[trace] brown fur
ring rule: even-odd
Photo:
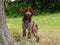
[[[31,18],[34,12],[34,11],[29,5],[27,8],[23,9],[23,14],[24,14],[22,27],[23,29],[23,37],[26,36],[26,29],[28,29],[28,38],[31,38],[31,33],[36,37],[36,41],[39,42],[39,38],[38,31],[38,25],[34,22],[36,21],[31,20],[33,19]],[[26,12],[29,12],[27,15]],[[30,13],[32,14],[29,14]]]

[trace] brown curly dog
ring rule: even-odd
[[[39,42],[39,38],[38,31],[38,26],[35,22],[35,21],[32,20],[32,16],[34,12],[35,11],[31,8],[33,7],[28,6],[27,8],[23,9],[23,13],[24,15],[22,23],[23,35],[23,37],[26,37],[26,28],[28,31],[28,39],[31,39],[31,32],[33,34],[36,39],[36,42]]]

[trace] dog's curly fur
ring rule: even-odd
[[[31,18],[34,12],[34,11],[29,5],[27,8],[23,9],[23,13],[24,15],[22,23],[23,35],[24,38],[26,35],[26,28],[28,31],[28,39],[32,38],[31,37],[31,33],[36,37],[36,41],[39,42],[39,38],[38,31],[38,26],[35,22],[35,21],[31,19],[33,18]]]

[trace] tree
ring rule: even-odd
[[[0,45],[15,45],[16,43],[15,42],[10,35],[8,31],[8,29],[6,23],[6,19],[4,9],[4,0],[0,0]]]

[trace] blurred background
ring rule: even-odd
[[[6,15],[12,17],[17,17],[22,16],[22,8],[23,10],[26,6],[27,8],[27,5],[30,5],[35,11],[35,15],[37,15],[43,13],[53,13],[60,12],[60,0],[5,0],[5,5]]]
[[[26,5],[30,5],[35,11],[35,12],[32,17],[32,18],[38,25],[39,29],[40,41],[40,45],[60,45],[60,0],[5,0],[5,10],[7,18],[6,21],[7,19],[7,23],[9,31],[12,37],[14,37],[17,41],[21,41],[19,40],[22,39],[22,21],[23,15],[22,10],[28,6]],[[32,35],[32,39],[34,42],[35,39]]]

